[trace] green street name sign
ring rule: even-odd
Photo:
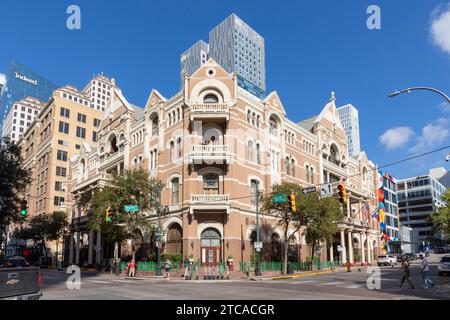
[[[136,212],[140,211],[139,206],[137,205],[125,205],[124,207],[124,211],[127,212]]]
[[[287,201],[287,196],[284,194],[277,194],[279,195],[274,195],[273,198],[274,203],[286,203]]]

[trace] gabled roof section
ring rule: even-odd
[[[113,92],[113,93],[110,106],[106,108],[106,112],[104,114],[103,119],[107,118],[122,106],[125,106],[126,109],[132,112],[135,112],[134,108],[131,105],[126,99],[123,95],[120,89],[116,88],[115,88]]]
[[[205,69],[212,67],[216,68],[216,73],[215,77],[232,77],[232,74],[228,73],[225,69],[212,58],[209,58],[207,62],[205,63],[199,68],[191,75],[191,78],[201,77],[202,78],[206,78],[207,74],[205,73]]]
[[[145,110],[149,110],[153,108],[159,104],[160,103],[164,103],[168,100],[158,91],[159,90],[153,89],[151,91],[145,107]]]
[[[330,102],[326,104],[322,111],[321,112],[317,117],[315,122],[319,122],[323,119],[325,119],[336,125],[341,130],[345,131],[342,124],[339,114],[338,114],[335,102],[335,97],[334,92],[332,92]]]
[[[303,128],[310,132],[311,132],[313,127],[316,122],[317,116],[314,116],[310,118],[297,123],[297,125],[298,125]]]
[[[263,101],[264,103],[272,106],[275,108],[284,115],[286,115],[286,113],[285,109],[277,92],[276,91],[272,91]]]

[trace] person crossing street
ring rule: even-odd
[[[428,289],[428,285],[430,284],[432,288],[434,287],[435,283],[430,279],[429,274],[430,270],[429,269],[429,263],[427,258],[425,257],[424,257],[421,263],[421,270],[423,278],[424,284],[424,289]]]
[[[400,289],[405,281],[405,280],[408,282],[412,289],[414,289],[415,288],[410,278],[410,265],[409,258],[405,258],[407,259],[404,259],[401,266],[400,271],[403,270],[403,274],[400,285]]]

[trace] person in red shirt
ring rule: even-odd
[[[130,277],[135,277],[135,261],[133,258],[130,263],[129,274]]]

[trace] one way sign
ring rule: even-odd
[[[325,198],[327,197],[331,197],[333,193],[333,187],[331,183],[329,183],[327,184],[321,185],[321,197]]]

